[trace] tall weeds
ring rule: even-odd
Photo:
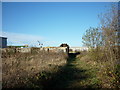
[[[42,82],[41,80],[44,78],[44,80],[50,78],[50,74],[46,74],[45,72],[50,72],[52,73],[57,71],[57,67],[58,68],[65,65],[67,61],[67,55],[68,54],[60,52],[62,53],[49,52],[41,51],[40,50],[36,48],[32,48],[32,52],[25,53],[15,52],[14,53],[14,49],[7,49],[7,52],[2,51],[2,76],[3,88],[12,88],[17,87],[15,88],[24,87],[22,88],[28,87],[37,88],[35,87],[41,88],[43,87],[42,84],[38,84]]]

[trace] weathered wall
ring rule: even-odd
[[[35,49],[38,53],[40,51],[53,52],[60,53],[58,52],[70,53],[67,51],[69,51],[67,47],[44,47],[40,48],[3,48],[2,50],[6,52],[14,52],[12,53],[16,52],[20,52],[24,53],[33,52],[33,49],[35,52]],[[80,51],[88,51],[88,48],[86,47],[70,47],[69,49],[73,51],[73,52]]]
[[[19,52],[26,53],[34,51],[32,50],[34,49],[35,50],[36,49],[37,52],[40,51],[55,52],[58,53],[56,52],[60,53],[59,52],[69,53],[67,51],[67,47],[42,47],[44,48],[6,48],[2,49],[3,51],[8,52],[9,52],[9,51],[14,53],[15,52]]]
[[[41,49],[47,51],[50,52],[48,51],[53,52],[63,52],[67,53],[67,47],[44,47]]]

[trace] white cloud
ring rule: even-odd
[[[58,42],[49,40],[45,40],[47,39],[44,37],[34,35],[26,34],[19,33],[7,32],[0,32],[0,36],[7,37],[7,44],[10,45],[19,45],[17,46],[22,45],[26,45],[26,44],[30,46],[34,46],[39,47],[39,45],[38,41],[44,45],[42,46],[57,46],[60,44]]]
[[[39,36],[26,34],[18,33],[6,32],[2,32],[2,34],[0,34],[1,35],[5,37],[7,37],[8,43],[8,45],[23,45],[28,44],[30,46],[38,46],[38,42],[36,41],[40,41],[40,43],[43,39],[43,37]]]

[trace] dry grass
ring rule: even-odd
[[[6,52],[3,51],[2,54],[2,72],[3,86],[4,88],[19,87],[38,87],[35,84],[35,83],[30,82],[30,79],[28,78],[34,78],[36,80],[39,78],[35,75],[39,75],[37,74],[44,71],[46,72],[48,71],[50,72],[54,72],[56,68],[56,71],[58,67],[63,66],[66,64],[67,59],[67,55],[64,53],[47,52],[43,51],[38,51],[37,49],[33,49],[32,52],[26,53],[21,53],[13,52],[15,51],[11,49],[10,51]],[[40,88],[40,85],[39,86]]]

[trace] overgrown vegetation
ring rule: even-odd
[[[66,64],[67,60],[67,54],[61,52],[61,53],[50,52],[40,51],[39,48],[32,48],[32,52],[24,53],[17,52],[13,51],[16,49],[12,48],[7,48],[7,52],[3,51],[2,54],[2,87],[5,88],[38,88],[42,89],[44,85],[45,82],[50,79],[53,75],[53,73],[56,73],[60,67],[64,66]]]
[[[120,45],[119,41],[120,39],[119,30],[119,26],[118,22],[119,16],[117,5],[113,5],[110,10],[106,13],[101,15],[100,18],[101,24],[99,28],[91,28],[87,30],[85,35],[83,37],[83,42],[88,48],[89,46],[89,51],[85,57],[87,56],[88,57],[87,59],[91,60],[91,61],[96,63],[99,67],[99,72],[98,77],[100,78],[102,85],[103,89],[104,87],[109,88],[120,88]]]
[[[118,19],[119,15],[117,10],[118,10],[116,6],[112,6],[108,13],[103,14],[100,19],[101,23],[100,27],[96,28],[89,28],[86,32],[86,33],[83,37],[83,44],[90,48],[88,52],[85,51],[78,53],[73,52],[69,53],[69,59],[67,55],[68,54],[62,53],[48,52],[42,51],[41,52],[39,48],[32,48],[31,52],[27,53],[22,53],[16,52],[16,49],[11,47],[6,52],[2,51],[2,65],[3,73],[2,71],[3,79],[3,88],[16,88],[20,87],[27,88],[37,88],[41,89],[62,88],[60,89],[67,88],[89,88],[94,89],[111,88],[120,89],[120,46],[119,42],[120,38],[118,32],[119,27],[118,26]]]

